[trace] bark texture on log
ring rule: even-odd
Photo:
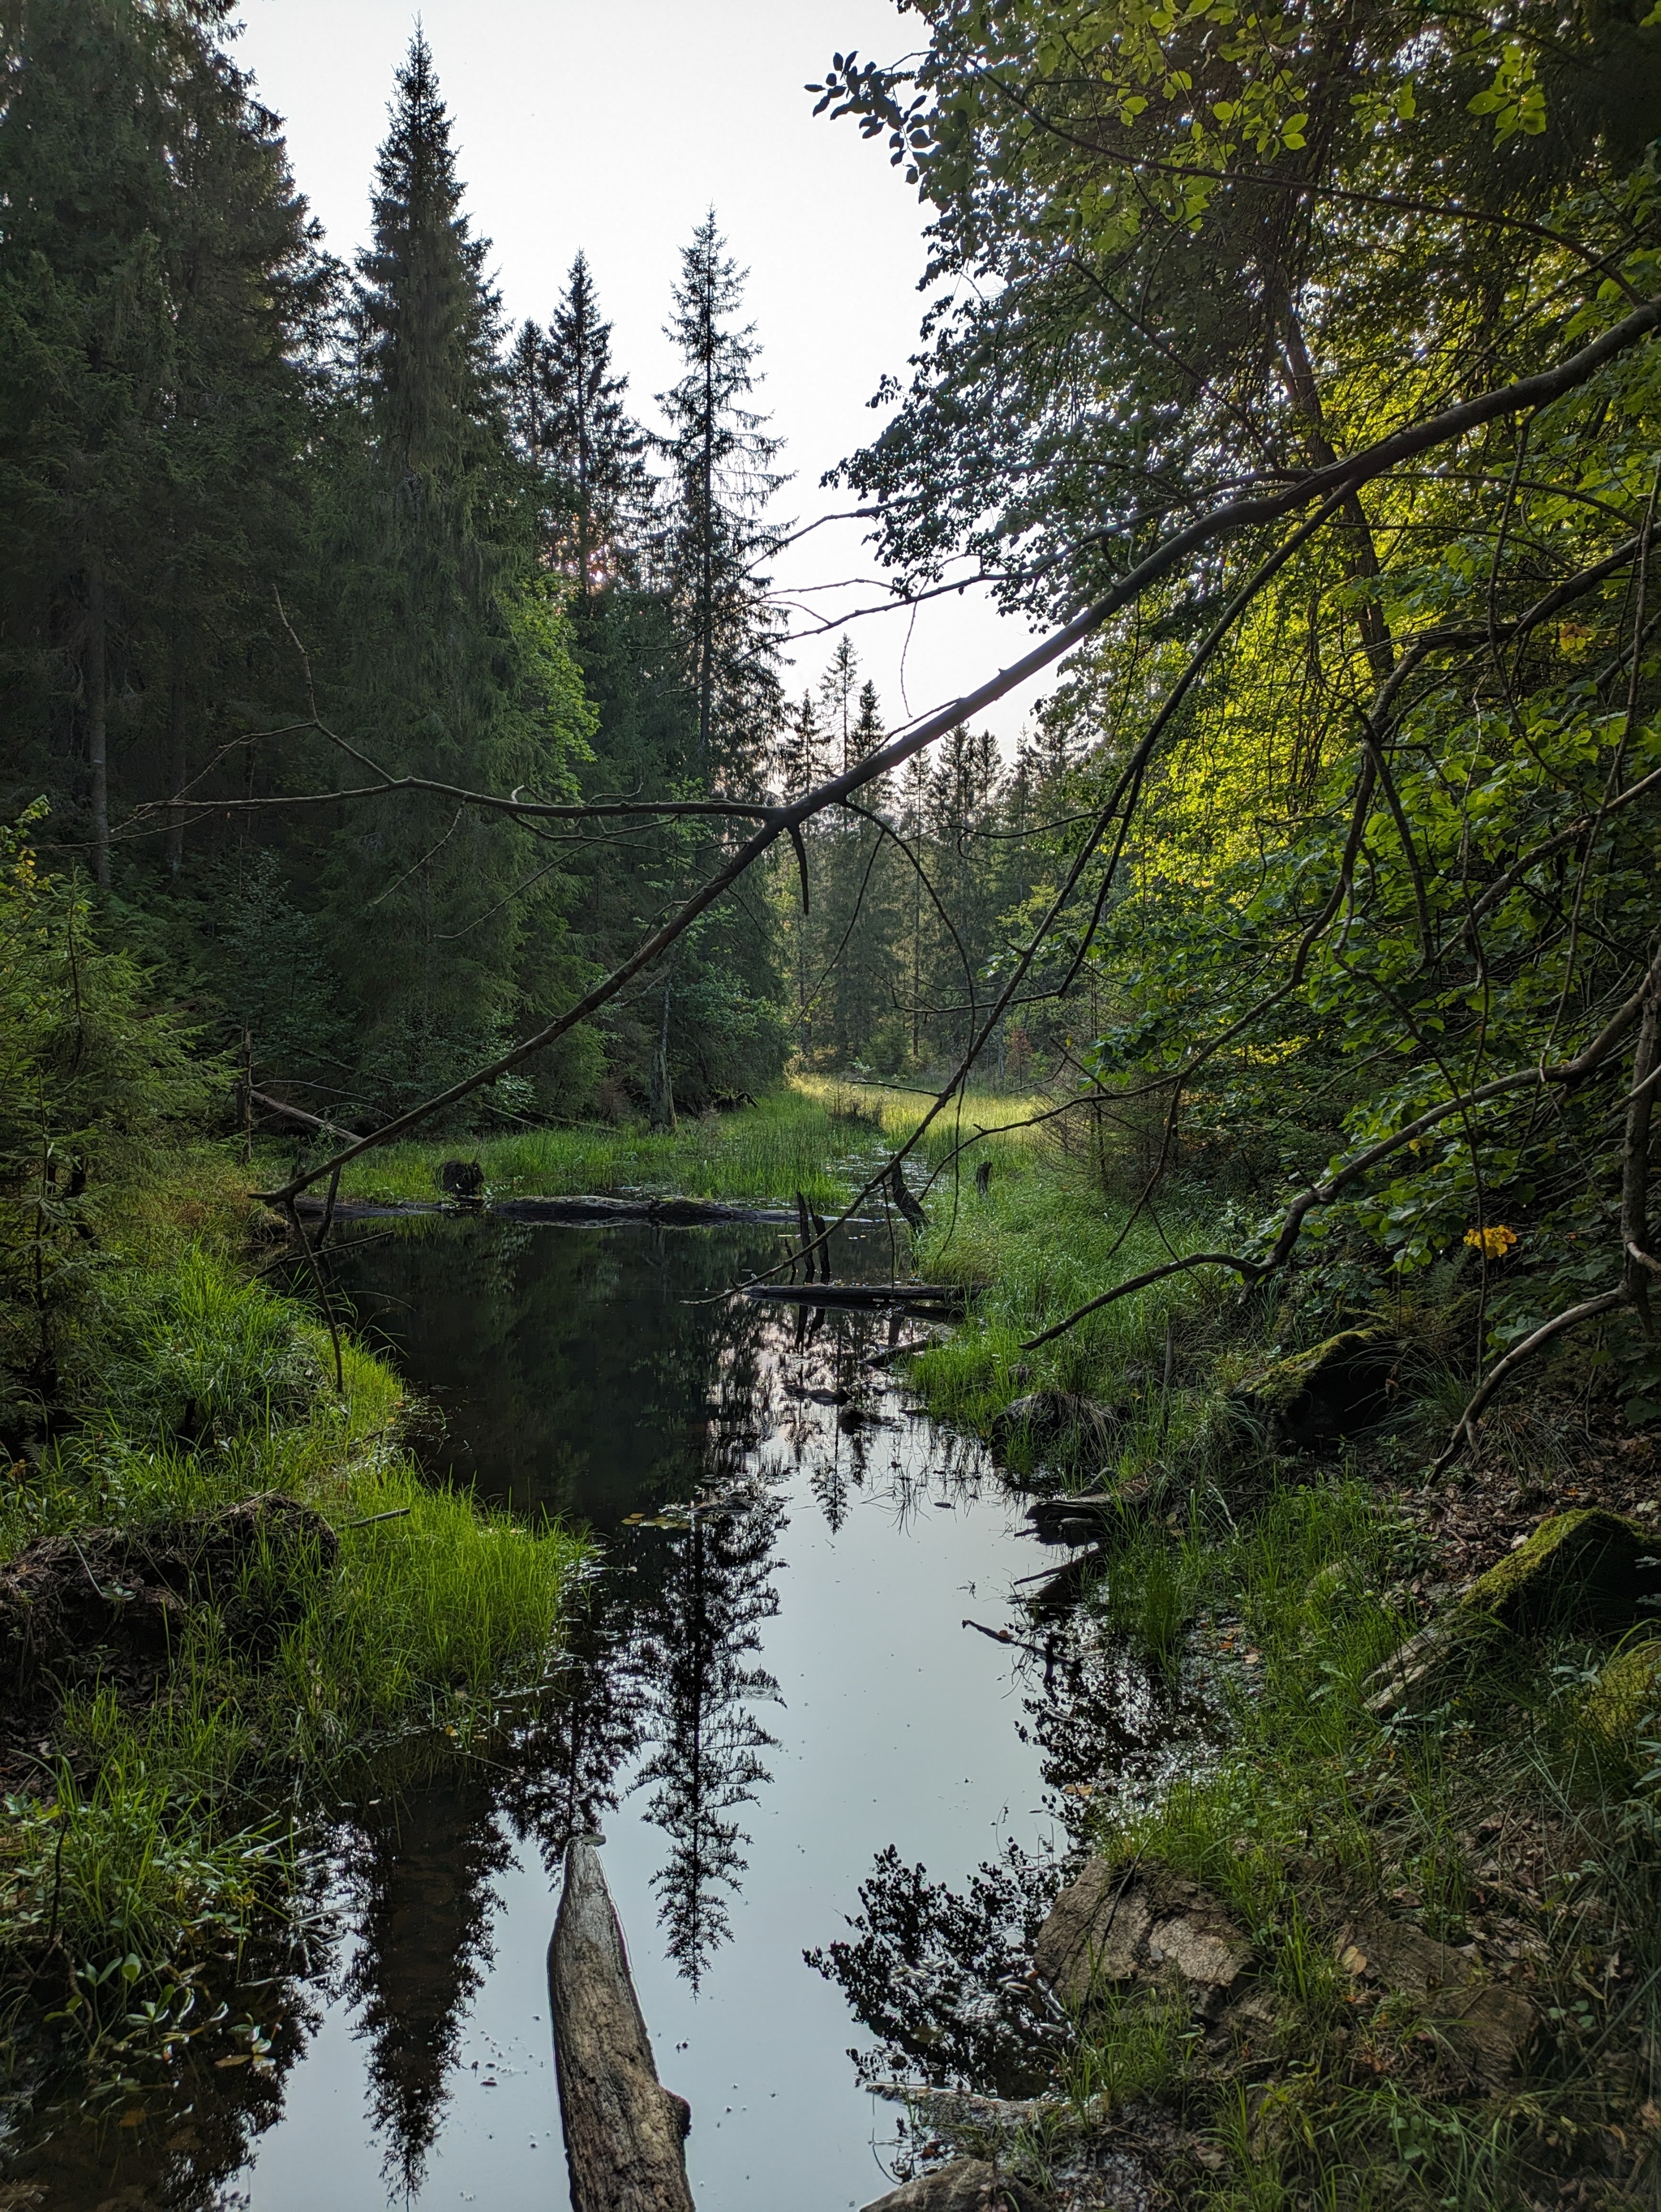
[[[564,1890],[547,1960],[558,2086],[575,2212],[695,2212],[684,2168],[684,2141],[691,2122],[690,2107],[659,2082],[647,2030],[631,1981],[624,1942],[596,1849],[580,1837],[567,1845]]]

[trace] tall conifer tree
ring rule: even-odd
[[[389,133],[376,162],[372,243],[360,258],[356,300],[363,447],[339,489],[343,539],[341,724],[383,767],[477,789],[565,791],[592,725],[557,593],[537,568],[535,505],[512,451],[496,352],[501,333],[497,301],[484,278],[485,242],[472,237],[430,50],[418,31],[398,75]],[[514,825],[443,800],[399,798],[351,816],[339,836],[328,883],[340,964],[356,1000],[365,1070],[394,1097],[427,1090],[490,1053],[566,979],[560,912],[568,887]],[[565,1095],[575,1072],[570,1062],[538,1075],[542,1087]]]
[[[544,376],[548,457],[564,522],[557,552],[585,600],[636,567],[652,497],[651,480],[645,464],[646,434],[625,410],[628,377],[612,372],[611,351],[611,325],[602,319],[586,257],[579,252],[550,325],[545,344]]]
[[[776,549],[777,535],[763,519],[768,502],[785,478],[773,468],[783,442],[765,434],[764,417],[746,404],[756,386],[758,354],[753,325],[739,323],[745,277],[728,254],[712,208],[682,253],[682,270],[666,332],[680,349],[685,373],[660,399],[671,427],[660,447],[669,464],[672,505],[667,576],[697,708],[698,768],[704,779],[738,789],[758,788],[780,712],[779,647],[762,566]]]

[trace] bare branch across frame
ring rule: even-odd
[[[1092,859],[1102,860],[1104,894],[1138,805],[1144,775],[1177,702],[1236,615],[1289,556],[1365,484],[1502,418],[1530,413],[1576,389],[1661,325],[1661,300],[1646,301],[1559,365],[1445,409],[1360,451],[1265,490],[1228,500],[1171,533],[1099,598],[1012,664],[834,778],[788,804],[764,805],[715,801],[589,803],[506,800],[444,788],[443,795],[545,818],[581,819],[597,815],[718,814],[753,821],[757,826],[682,906],[591,991],[512,1049],[265,1194],[282,1206],[364,1153],[400,1136],[526,1062],[619,995],[776,844],[825,809],[843,803],[1062,658],[1159,583],[1180,574],[1211,546],[1301,516],[1308,518],[1265,554],[1138,744],[1102,813],[1092,823],[1062,893],[983,1018],[962,1061],[897,1157],[909,1153],[963,1085]],[[1206,1266],[1226,1266],[1250,1280],[1285,1264],[1308,1212],[1427,1127],[1514,1089],[1573,1081],[1615,1048],[1608,1030],[1583,1054],[1557,1067],[1518,1070],[1451,1100],[1345,1163],[1341,1171],[1293,1201],[1272,1252],[1262,1261],[1243,1255],[1195,1255],[1116,1286],[1030,1340],[1042,1344],[1103,1306],[1168,1276]],[[406,784],[386,778],[355,795],[376,798]],[[1631,551],[1623,546],[1598,567],[1611,572]],[[1635,1001],[1622,1011],[1628,1028],[1639,1011]],[[870,1194],[862,1190],[849,1204],[850,1212]],[[1588,577],[1561,588],[1585,588]]]

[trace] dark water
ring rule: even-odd
[[[357,1232],[335,1261],[361,1316],[442,1419],[428,1425],[423,1456],[492,1501],[586,1522],[603,1539],[605,1564],[574,1640],[568,1698],[508,1711],[487,1760],[390,1762],[342,1802],[325,1887],[338,1931],[311,1974],[283,1985],[271,2070],[204,2078],[161,2130],[72,2122],[23,2169],[52,2204],[124,2212],[165,2203],[336,2212],[391,2203],[523,2212],[568,2204],[544,1977],[560,1852],[573,1829],[598,1828],[662,2075],[694,2108],[688,2161],[700,2212],[843,2212],[884,2192],[894,2111],[861,2089],[849,2051],[872,2048],[842,1991],[801,1955],[839,1936],[884,1847],[958,1886],[1007,1844],[1055,1838],[1108,1745],[1147,1732],[1134,1682],[1080,1719],[1029,1653],[979,1635],[964,1620],[1035,1634],[1011,1583],[1046,1562],[977,1450],[934,1430],[863,1358],[886,1335],[887,1321],[766,1309],[724,1293],[782,1248],[768,1229],[560,1228],[445,1220]],[[887,1241],[846,1231],[837,1272],[886,1275]]]

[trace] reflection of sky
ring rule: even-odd
[[[754,1661],[778,1680],[782,1701],[760,1709],[776,1745],[764,1755],[772,1778],[740,1811],[748,1868],[730,1907],[733,1933],[696,1996],[666,1960],[652,1885],[665,1845],[636,1794],[607,1819],[605,1857],[664,2080],[693,2104],[689,2169],[702,2212],[764,2212],[863,2205],[885,2186],[871,2142],[891,2130],[892,2114],[858,2092],[846,2050],[860,2036],[838,1990],[802,1963],[802,1949],[837,1937],[878,1850],[890,1843],[937,1878],[959,1882],[1012,1833],[1026,1841],[1048,1826],[1038,1812],[1037,1751],[1017,1735],[1023,1714],[1009,1652],[961,1627],[964,1615],[1000,1623],[1010,1577],[1035,1565],[1035,1553],[1012,1541],[1020,1507],[973,1500],[945,1472],[949,1447],[889,1392],[879,1401],[887,1419],[855,1440],[838,1428],[837,1409],[795,1393],[834,1381],[830,1333],[807,1358],[788,1352],[769,1382],[774,1433],[750,1463],[774,1474],[788,1516],[774,1559],[780,1612],[763,1622]],[[420,2206],[478,2203],[513,2212],[566,2203],[543,1967],[556,1900],[533,1843],[497,1882],[493,1967],[469,2014]],[[384,2200],[383,2157],[367,2120],[363,2045],[338,2003],[287,2082],[285,2115],[238,2186],[257,2212],[355,2212]],[[848,1485],[849,1516],[833,1534],[820,1503],[832,1462],[849,1469],[864,1458],[864,1482]],[[532,1255],[576,1237],[598,1243],[597,1231],[539,1231]],[[677,1237],[675,1262],[721,1249]],[[496,1407],[491,1431],[507,1435],[511,1407]]]

